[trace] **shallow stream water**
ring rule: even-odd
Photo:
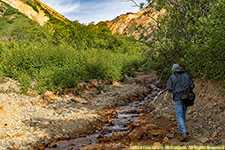
[[[66,141],[61,141],[50,144],[49,147],[45,148],[45,150],[75,150],[80,149],[83,147],[100,142],[100,141],[103,137],[104,139],[112,137],[115,133],[120,135],[129,133],[132,129],[133,128],[130,128],[131,125],[136,123],[139,122],[138,116],[142,116],[140,115],[144,113],[144,111],[140,106],[149,101],[151,101],[157,96],[160,91],[160,89],[155,86],[158,82],[158,80],[156,83],[149,85],[149,86],[152,90],[150,94],[142,100],[140,101],[135,101],[128,104],[124,106],[121,106],[116,109],[116,113],[115,115],[110,122],[100,128],[102,129],[93,134],[88,136],[70,140]]]

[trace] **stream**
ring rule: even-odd
[[[101,142],[101,139],[106,139],[111,138],[114,134],[121,135],[125,135],[130,132],[131,132],[132,128],[130,126],[135,123],[139,122],[138,116],[139,118],[144,112],[143,108],[140,106],[143,106],[145,102],[151,101],[160,93],[161,89],[157,88],[156,85],[159,81],[157,81],[154,83],[149,85],[149,89],[150,87],[152,89],[151,93],[140,101],[135,101],[128,104],[124,106],[117,107],[116,112],[111,120],[106,124],[102,126],[100,130],[95,133],[85,137],[81,137],[79,138],[66,141],[61,141],[50,144],[45,150],[78,150],[88,146],[89,145]]]

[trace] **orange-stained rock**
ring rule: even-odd
[[[166,137],[163,139],[163,144],[164,144],[168,143],[169,139],[170,138]]]
[[[215,131],[211,136],[210,139],[213,140],[216,138],[217,134]]]
[[[151,133],[154,137],[155,136],[162,135],[163,133],[163,131],[161,130],[152,130]]]
[[[132,132],[131,131],[128,135],[131,140],[137,140],[142,139],[146,134],[147,136],[148,131],[145,127],[141,127],[139,128],[135,128]]]

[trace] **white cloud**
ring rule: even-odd
[[[128,12],[135,12],[139,11],[139,7],[134,7],[134,5],[126,0],[56,0],[58,1],[52,0],[40,0],[45,3],[66,17],[71,20],[77,20],[81,23],[89,23],[93,21],[96,23],[100,21],[112,20],[113,19],[122,14],[124,14]],[[143,2],[146,0],[136,0],[137,3]]]
[[[58,13],[62,14],[66,13],[77,12],[79,8],[80,4],[79,0],[73,1],[75,0],[56,0],[58,1],[52,0],[40,0],[44,3],[48,5],[58,12]]]

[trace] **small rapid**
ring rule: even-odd
[[[117,108],[112,115],[112,119],[110,120],[97,131],[93,134],[89,135],[85,137],[82,137],[75,139],[64,141],[55,142],[50,144],[45,150],[76,150],[81,149],[88,146],[89,145],[101,142],[102,139],[107,139],[111,138],[114,134],[121,135],[125,135],[129,133],[133,128],[132,129],[132,124],[139,122],[139,118],[144,112],[145,111],[142,106],[147,102],[153,101],[156,96],[162,91],[157,87],[156,86],[159,81],[156,81],[155,83],[148,85],[151,90],[151,91],[148,96],[142,98],[142,100],[138,101],[134,101],[124,106],[117,107]]]

